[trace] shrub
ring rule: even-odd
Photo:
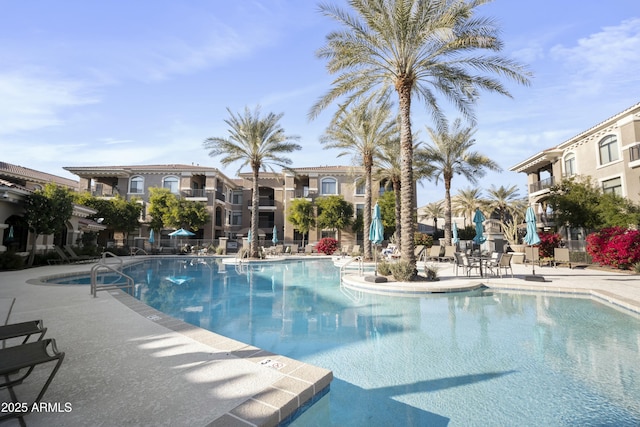
[[[416,276],[417,272],[407,261],[399,261],[389,265],[390,267],[391,273],[396,281],[408,282],[412,280]]]
[[[620,227],[609,227],[587,236],[587,252],[592,256],[593,261],[602,265],[611,266],[617,268],[628,269],[632,266],[640,261],[640,231],[636,230],[630,230]]]
[[[438,274],[439,268],[437,265],[433,264],[427,264],[424,269],[425,275],[427,279],[427,280],[434,281],[438,281]]]
[[[24,259],[19,255],[14,252],[6,252],[0,253],[0,270],[16,270],[24,268]]]
[[[338,248],[338,241],[333,238],[321,238],[316,245],[317,252],[321,252],[327,255],[332,255]]]
[[[433,244],[434,240],[432,236],[424,233],[419,232],[415,232],[417,233],[414,233],[414,245],[424,245],[430,248]]]
[[[540,233],[539,236],[541,241],[538,246],[539,248],[539,254],[540,258],[552,258],[554,255],[554,248],[559,248],[562,239],[560,235],[556,233]]]
[[[391,264],[385,260],[381,260],[378,264],[377,266],[377,270],[379,274],[383,276],[387,276],[391,275]]]

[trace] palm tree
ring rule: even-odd
[[[246,106],[243,115],[233,113],[227,108],[230,117],[224,121],[229,127],[229,138],[215,137],[208,138],[204,142],[204,147],[210,150],[208,154],[212,157],[222,156],[220,160],[224,166],[238,161],[242,162],[239,169],[249,164],[252,171],[252,204],[251,233],[253,237],[250,243],[250,257],[258,257],[258,219],[259,197],[259,174],[260,170],[272,169],[272,165],[276,165],[286,168],[291,164],[291,160],[283,156],[284,153],[290,153],[302,147],[293,141],[300,139],[296,136],[286,135],[279,122],[283,114],[269,113],[262,117],[259,105],[253,112]]]
[[[498,171],[502,170],[494,161],[479,153],[470,150],[476,141],[472,138],[475,131],[472,127],[463,127],[460,119],[456,119],[450,132],[448,128],[448,124],[445,119],[442,124],[443,130],[439,131],[426,127],[432,141],[416,152],[417,163],[426,165],[437,182],[442,177],[445,188],[445,245],[451,245],[451,218],[452,214],[451,201],[451,183],[454,175],[459,174],[475,185],[485,173],[484,169]]]
[[[372,259],[372,254],[368,231],[371,223],[372,201],[372,170],[374,163],[374,159],[378,154],[382,145],[397,134],[396,123],[392,116],[391,105],[387,100],[368,100],[356,105],[349,110],[341,110],[334,118],[320,140],[324,144],[326,149],[340,149],[338,157],[352,153],[354,160],[364,166],[365,200],[363,216],[364,242],[364,259]]]
[[[452,199],[452,213],[456,215],[462,215],[465,220],[464,225],[466,228],[467,222],[466,224],[467,217],[471,223],[473,215],[476,209],[482,205],[482,190],[478,188],[473,188],[467,187],[467,188],[458,190],[458,192]]]
[[[324,4],[320,6],[321,12],[342,24],[344,30],[331,32],[327,37],[327,44],[316,53],[321,58],[327,59],[327,69],[332,74],[338,74],[329,91],[311,108],[310,117],[314,117],[339,98],[345,97],[344,106],[371,92],[396,92],[399,100],[401,160],[401,257],[415,269],[416,262],[413,243],[415,206],[413,168],[413,145],[410,119],[412,95],[424,101],[437,124],[445,119],[435,94],[441,94],[454,104],[466,117],[473,118],[473,107],[481,89],[510,96],[507,90],[492,74],[509,78],[528,85],[528,76],[523,67],[512,61],[496,55],[484,55],[483,51],[498,51],[503,47],[493,20],[474,17],[475,8],[491,0],[451,1],[427,0],[352,0],[348,3],[357,15],[352,15],[336,6]]]
[[[491,187],[487,192],[488,196],[486,202],[488,208],[493,212],[497,212],[499,216],[499,220],[504,223],[507,219],[507,216],[512,216],[514,212],[524,212],[527,205],[527,201],[519,197],[518,187],[515,185],[508,187],[503,186],[495,187],[495,185],[491,185]]]
[[[433,202],[426,205],[423,212],[424,212],[422,219],[432,219],[434,226],[434,238],[437,234],[437,224],[438,218],[444,217],[444,212],[443,205],[442,201],[438,202]]]

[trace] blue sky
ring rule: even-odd
[[[300,135],[303,150],[290,156],[296,166],[350,164],[349,157],[335,158],[336,152],[324,150],[319,140],[330,118],[328,111],[310,123],[306,115],[315,101],[330,88],[332,77],[326,72],[325,63],[314,55],[335,23],[318,13],[318,2],[302,0],[172,1],[24,1],[0,0],[0,160],[75,179],[61,167],[67,166],[185,163],[218,167],[232,178],[240,165],[223,168],[201,145],[208,136],[226,136],[227,107],[235,112],[260,104],[265,112],[285,113],[281,123],[289,134]],[[526,195],[525,175],[508,172],[509,168],[539,151],[558,144],[640,101],[640,4],[639,0],[529,1],[497,0],[478,9],[498,22],[505,44],[503,54],[526,64],[534,75],[531,87],[520,87],[509,83],[513,99],[484,93],[477,107],[476,149],[497,161],[505,172],[487,174],[478,186],[518,185],[522,196]],[[426,182],[417,188],[419,206],[443,198],[443,183]],[[413,103],[413,127],[425,137],[429,117],[420,103]],[[471,185],[460,177],[453,182],[454,191]],[[345,0],[333,0],[334,4],[346,4]]]

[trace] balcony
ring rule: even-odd
[[[636,145],[629,148],[630,162],[633,162],[640,161],[640,143]]]
[[[553,176],[550,177],[534,183],[530,184],[529,189],[529,193],[535,193],[549,188],[555,185],[555,180]]]
[[[207,197],[206,192],[208,190],[202,189],[184,189],[186,190],[181,190],[181,193],[183,197],[188,198],[205,198]]]

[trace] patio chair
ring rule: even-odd
[[[38,341],[11,347],[0,349],[0,388],[8,388],[13,403],[26,403],[26,399],[18,399],[14,388],[24,383],[37,366],[51,362],[55,362],[54,367],[34,400],[27,405],[27,411],[22,411],[25,405],[15,405],[15,409],[0,415],[0,421],[11,418],[20,418],[20,424],[24,425],[23,417],[30,412],[34,405],[39,403],[56,374],[64,359],[65,353],[58,350],[54,339],[44,339]]]
[[[350,251],[351,247],[350,245],[346,245],[342,247],[341,250],[340,254],[343,256],[347,256],[351,254]]]
[[[462,268],[467,276],[469,277],[472,269],[477,269],[480,275],[481,264],[479,263],[481,262],[471,261],[466,254],[462,253],[455,252],[454,254],[455,262],[455,266],[456,276],[458,276],[458,269]]]
[[[446,245],[445,248],[444,255],[438,258],[440,259],[437,259],[441,262],[451,262],[455,260],[454,258],[454,254],[456,251],[456,246],[454,245]]]
[[[310,244],[307,244],[304,251],[305,255],[309,255],[313,254],[314,248],[314,246]]]
[[[499,276],[502,278],[502,269],[504,269],[504,271],[505,275],[509,269],[511,273],[511,277],[513,277],[513,272],[511,264],[512,257],[512,253],[504,253],[500,258],[497,264],[496,268]]]
[[[77,255],[74,250],[70,245],[65,245],[64,247],[68,254],[70,255],[69,258],[71,262],[91,262],[96,260],[100,258],[100,257],[95,256],[83,255]]]
[[[433,260],[438,261],[440,258],[441,251],[441,247],[437,245],[434,245],[429,248],[428,254],[425,256],[425,260]],[[418,258],[417,254],[416,256],[416,260]],[[417,246],[416,249],[418,248]]]
[[[350,254],[347,255],[359,256],[361,252],[360,245],[354,245],[352,248],[352,249]]]
[[[43,326],[43,320],[34,320],[30,321],[0,326],[0,341],[3,341],[3,348],[5,347],[6,341],[15,338],[24,338],[20,344],[26,344],[29,339],[32,335],[38,335],[36,341],[42,340],[47,330],[47,328]]]
[[[67,264],[71,263],[71,261],[67,254],[58,246],[54,244],[54,249],[59,258],[57,259],[51,259],[47,260],[47,261],[49,265],[54,264]]]

